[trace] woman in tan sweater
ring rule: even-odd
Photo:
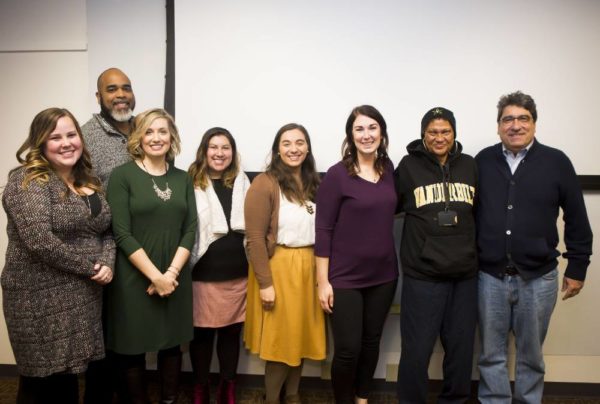
[[[246,347],[266,362],[265,371],[266,403],[278,403],[282,387],[285,382],[286,403],[300,403],[298,389],[304,358],[319,360],[325,359],[325,335],[324,314],[320,307],[316,290],[315,263],[313,251],[314,231],[315,196],[319,180],[311,150],[310,138],[305,128],[297,124],[287,124],[278,131],[272,146],[271,159],[265,173],[258,175],[250,187],[245,202],[245,215],[248,257],[250,262],[247,305],[244,339]]]

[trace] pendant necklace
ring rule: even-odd
[[[155,182],[153,177],[149,172],[145,166],[143,160],[140,161],[143,167],[146,172],[150,177],[153,184],[153,188],[156,194],[159,198],[165,202],[169,200],[170,199],[172,194],[172,190],[170,189],[168,183],[168,179],[166,182],[166,186],[165,190],[161,190],[157,185]],[[168,176],[168,163],[165,162],[165,175]]]
[[[87,195],[84,191],[80,191],[76,189],[74,185],[66,183],[67,186],[70,191],[81,198],[85,204],[87,208],[88,212],[91,217],[92,214],[91,204],[90,202],[89,195]]]
[[[90,201],[89,196],[90,195],[85,194],[84,195],[80,195],[81,199],[82,198],[86,205],[88,209],[90,216],[92,215],[92,210]]]
[[[314,215],[314,210],[313,206],[305,202],[304,205],[305,208],[308,213],[312,215],[313,213]]]

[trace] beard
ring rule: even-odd
[[[101,97],[100,108],[101,106],[101,111],[104,116],[109,116],[117,122],[126,122],[130,120],[133,115],[133,108],[135,105],[135,100],[131,101],[127,110],[118,110],[114,108],[111,109],[107,107],[103,99]]]
[[[115,121],[120,122],[126,122],[130,120],[133,114],[133,109],[129,108],[125,111],[110,110],[110,115]]]

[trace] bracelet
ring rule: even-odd
[[[169,267],[167,270],[167,272],[170,272],[175,274],[177,278],[179,276],[179,272],[175,271],[177,270],[170,269],[173,267]]]
[[[173,265],[170,265],[169,268],[174,268],[177,272],[178,274],[181,270],[182,269]]]

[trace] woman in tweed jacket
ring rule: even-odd
[[[78,386],[76,374],[85,371],[88,362],[101,358],[104,354],[101,317],[102,297],[102,286],[111,281],[115,254],[115,247],[110,230],[110,211],[102,193],[100,181],[91,174],[90,157],[84,147],[80,129],[73,115],[65,109],[51,108],[39,113],[32,122],[29,136],[16,154],[21,166],[11,171],[2,199],[7,216],[8,247],[5,266],[1,276],[4,313],[11,343],[20,375],[17,403],[78,403]]]

